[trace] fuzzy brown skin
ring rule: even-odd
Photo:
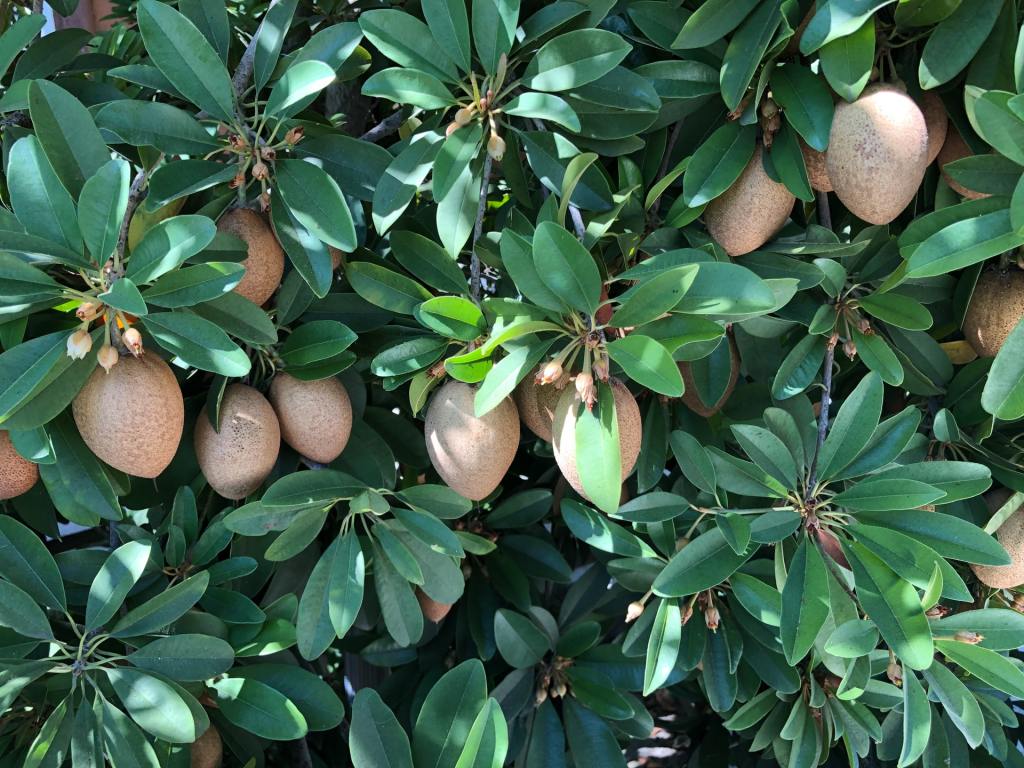
[[[964,318],[963,329],[964,336],[979,357],[994,357],[1016,325],[1024,316],[1024,270],[1011,266],[1007,271],[990,270],[983,273],[979,278]]]
[[[331,377],[315,381],[302,381],[283,372],[275,376],[269,391],[269,398],[277,415],[283,440],[301,455],[323,464],[330,463],[342,453],[350,438],[353,420],[351,402],[345,388],[337,378]]]
[[[1002,566],[970,565],[979,580],[990,587],[998,589],[1011,588],[1024,584],[1024,505],[1015,511],[1000,527],[996,533],[996,538],[1010,556],[1012,561],[1010,565]],[[985,500],[990,512],[994,514],[1013,494],[1009,489],[1001,488],[985,494]]]
[[[452,609],[453,605],[439,602],[434,600],[427,595],[421,589],[417,587],[415,593],[423,615],[426,619],[436,624],[441,622]]]
[[[238,500],[246,497],[260,486],[272,470],[279,454],[281,435],[279,423],[273,408],[263,395],[251,387],[241,384],[232,384],[226,388],[220,408],[220,432],[215,432],[205,411],[197,418],[195,433],[195,446],[198,462],[209,484],[219,495],[231,500]]]
[[[983,199],[991,195],[975,191],[967,188],[957,182],[945,171],[944,166],[955,161],[975,155],[972,150],[954,126],[949,126],[945,140],[937,157],[937,161],[942,172],[943,177],[949,186],[960,195],[970,200]]]
[[[190,747],[191,768],[221,768],[223,757],[223,744],[221,736],[215,726],[211,725]]]
[[[741,363],[737,346],[731,335],[728,339],[731,361],[729,382],[723,394],[716,403],[710,405],[703,402],[698,395],[697,386],[692,374],[691,364],[687,362],[681,362],[677,364],[683,379],[685,388],[682,400],[688,408],[703,417],[708,418],[719,412],[727,402],[734,390],[738,379]]]
[[[233,290],[258,305],[264,304],[273,294],[280,284],[284,268],[284,253],[266,220],[260,214],[248,209],[240,208],[231,210],[222,216],[217,225],[218,230],[232,234],[244,240],[248,247],[248,256],[242,263],[246,270],[242,279]]]
[[[498,487],[514,458],[519,445],[520,433],[519,415],[512,399],[506,398],[495,408],[478,418],[474,413],[475,387],[450,379],[435,393],[427,409],[425,420],[425,437],[428,454],[434,467],[443,480],[460,495],[475,501],[483,500]]]
[[[38,466],[34,463],[24,458],[16,452],[7,431],[0,431],[0,500],[15,498],[30,490],[38,480],[39,475]]]
[[[925,119],[920,109],[903,91],[889,85],[873,85],[865,89],[861,97],[852,103],[841,102],[836,107],[826,159],[828,174],[838,198],[857,217],[871,224],[887,224],[902,212],[916,195],[928,164],[928,134]]]
[[[588,498],[583,489],[576,460],[576,444],[575,429],[579,403],[574,388],[567,386],[560,398],[555,412],[553,426],[553,450],[556,461],[566,481],[584,498]],[[613,379],[611,383],[615,404],[619,434],[621,461],[621,480],[625,479],[632,471],[639,455],[642,436],[641,415],[635,398],[621,382]]]
[[[517,386],[512,395],[523,424],[540,439],[548,443],[552,442],[552,423],[556,406],[564,388],[560,389],[553,383],[542,385],[536,382],[534,375],[531,373]]]
[[[801,138],[800,145],[810,185],[815,191],[826,192],[833,192],[833,187],[828,175],[825,153],[816,150],[809,146]]]
[[[928,133],[928,164],[932,163],[939,154],[945,142],[949,126],[948,116],[944,104],[937,94],[932,91],[926,91],[920,95],[917,101],[924,117]]]
[[[86,444],[97,457],[114,468],[138,477],[155,478],[172,462],[181,439],[184,422],[184,405],[179,385],[168,364],[151,352],[139,358],[123,355],[109,373],[98,365],[72,403],[73,415],[79,431]]]
[[[770,239],[786,222],[793,208],[795,197],[784,185],[772,180],[764,170],[762,163],[762,146],[758,145],[752,158],[740,176],[727,191],[710,202],[704,212],[704,218],[708,231],[730,256],[735,257],[754,251]]]

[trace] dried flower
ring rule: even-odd
[[[80,329],[70,335],[67,340],[67,355],[73,359],[82,359],[88,354],[92,347],[92,338],[86,330]]]
[[[544,367],[541,372],[536,375],[535,380],[540,384],[548,384],[559,381],[563,374],[562,364],[554,360],[547,363]]]
[[[83,302],[76,310],[76,317],[84,322],[88,323],[95,319],[100,313],[103,304],[96,302]]]
[[[462,127],[468,124],[472,119],[474,112],[470,107],[463,107],[456,111],[454,118],[454,122],[458,127]]]
[[[138,357],[143,353],[143,346],[141,334],[136,328],[132,327],[126,330],[122,336],[122,340],[133,356]]]
[[[888,664],[886,672],[887,676],[892,684],[898,686],[902,686],[903,678],[903,674],[902,667],[894,660]]]
[[[267,165],[261,161],[255,163],[252,169],[252,175],[255,180],[264,180],[269,178],[269,169]]]
[[[303,127],[299,126],[290,129],[285,136],[285,141],[289,146],[294,146],[300,142],[304,135],[304,131]]]

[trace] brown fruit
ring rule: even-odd
[[[497,488],[511,464],[518,448],[520,433],[519,415],[512,400],[508,398],[480,418],[474,415],[475,388],[461,382],[450,380],[441,387],[432,398],[425,417],[425,437],[428,454],[434,467],[443,480],[460,495],[475,501],[484,499]]]
[[[512,396],[523,424],[540,439],[548,443],[552,442],[552,422],[558,401],[565,388],[559,389],[554,383],[542,384],[537,383],[532,372],[513,391]]]
[[[153,353],[139,357],[123,356],[109,373],[97,366],[73,402],[73,415],[79,431],[86,444],[97,457],[112,467],[138,477],[153,478],[159,475],[171,462],[178,448],[184,425],[184,404],[179,384],[167,363]]]
[[[968,199],[981,199],[991,196],[987,194],[974,191],[963,186],[946,173],[944,166],[955,161],[975,155],[973,151],[954,126],[950,126],[941,149],[937,156],[937,161],[944,178],[949,186],[959,194]]]
[[[430,597],[417,586],[415,593],[424,617],[435,624],[441,622],[447,615],[450,611],[453,605],[436,601]]]
[[[996,537],[1011,558],[1011,564],[1004,566],[970,565],[979,580],[990,587],[998,589],[1011,588],[1024,584],[1024,505],[1015,511],[997,530]],[[1012,491],[1001,488],[985,494],[985,500],[990,512],[994,514],[1012,496]]]
[[[924,117],[928,133],[928,147],[927,156],[929,165],[935,160],[942,148],[946,139],[949,124],[948,117],[945,107],[940,97],[932,91],[927,91],[922,93],[918,99],[918,104]]]
[[[207,730],[190,746],[191,768],[221,768],[223,757],[223,746],[222,739],[216,727],[211,724]]]
[[[302,381],[284,373],[278,373],[270,386],[269,398],[277,415],[283,440],[302,455],[322,464],[330,463],[342,453],[350,437],[353,419],[350,399],[344,387],[337,378],[331,377],[314,381]]]
[[[39,472],[36,464],[24,458],[16,452],[7,431],[0,431],[0,500],[12,499],[30,490],[38,480]]]
[[[834,190],[827,171],[825,154],[807,145],[801,138],[800,145],[811,189],[822,192],[830,192]]]
[[[1011,266],[1006,272],[997,269],[984,272],[979,278],[964,318],[963,327],[964,336],[979,357],[994,357],[1018,322],[1024,317],[1024,270]]]
[[[885,224],[896,218],[915,197],[927,167],[928,135],[925,119],[920,109],[901,89],[888,85],[872,85],[853,103],[842,102],[836,106],[826,158],[827,171],[837,196],[854,215],[871,224]]]
[[[251,387],[241,384],[232,384],[226,388],[220,408],[220,432],[215,432],[205,411],[200,414],[195,427],[195,447],[199,465],[210,486],[220,495],[231,500],[242,499],[258,488],[270,473],[277,459],[280,447],[280,426],[273,408],[263,395]]]
[[[566,481],[583,497],[587,498],[580,479],[577,466],[575,429],[580,402],[573,387],[567,387],[560,398],[553,419],[553,450],[556,461]],[[635,399],[630,391],[618,380],[610,379],[616,408],[621,457],[621,479],[623,480],[632,472],[640,452],[642,431],[640,411]]]
[[[222,216],[217,225],[218,230],[230,233],[242,239],[247,245],[248,256],[242,263],[246,270],[242,279],[234,289],[235,292],[258,305],[265,303],[273,294],[280,284],[284,268],[284,253],[274,234],[264,218],[259,214],[249,209],[239,208],[230,211]]]
[[[795,198],[784,185],[772,180],[764,170],[762,162],[763,147],[758,145],[751,160],[733,185],[724,193],[710,202],[705,210],[704,218],[708,231],[730,256],[738,256],[751,252],[765,243],[784,225],[792,210]]]
[[[333,246],[328,245],[328,251],[331,257],[332,263],[332,271],[338,269],[342,262],[343,252]]]
[[[678,367],[683,378],[685,388],[682,400],[688,408],[704,418],[708,418],[719,412],[727,402],[734,390],[738,379],[741,363],[737,346],[733,338],[729,335],[728,340],[730,356],[730,373],[728,383],[721,397],[714,404],[705,404],[699,395],[696,382],[693,376],[691,363],[685,362],[678,363]]]

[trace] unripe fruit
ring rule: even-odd
[[[826,158],[828,176],[840,201],[857,217],[872,224],[886,224],[896,218],[916,195],[928,164],[928,137],[925,119],[920,109],[902,90],[890,85],[872,85],[853,103],[842,102],[836,106]]]
[[[232,234],[246,242],[248,256],[242,263],[246,270],[242,279],[233,290],[240,295],[259,305],[265,303],[273,294],[280,284],[284,268],[284,252],[264,218],[254,211],[242,208],[230,210],[222,216],[217,225],[218,230]]]
[[[497,488],[511,464],[518,448],[520,435],[519,416],[513,401],[507,397],[496,407],[481,417],[474,416],[475,388],[461,382],[451,380],[444,384],[434,395],[427,410],[425,421],[426,448],[433,466],[444,481],[460,495],[475,501],[484,499]]]
[[[301,455],[323,464],[330,463],[342,453],[350,437],[352,426],[352,411],[350,399],[344,387],[338,379],[333,377],[314,381],[303,381],[284,373],[278,373],[270,386],[269,397],[278,418],[282,439]]]
[[[579,476],[576,454],[576,439],[575,430],[578,413],[582,405],[573,389],[567,387],[558,402],[553,421],[553,450],[556,461],[567,482],[583,497],[587,498]],[[611,385],[615,404],[621,455],[621,479],[623,480],[632,472],[640,452],[642,430],[640,411],[635,399],[628,389],[619,381],[612,379],[607,386]]]
[[[153,353],[139,358],[125,357],[107,373],[97,367],[73,402],[73,415],[84,442],[97,457],[112,467],[137,477],[155,478],[168,466],[176,453],[182,435],[184,419],[184,403],[178,383],[168,364]]]
[[[258,488],[270,473],[277,459],[280,448],[280,427],[276,414],[268,401],[254,388],[241,384],[232,384],[226,388],[220,408],[220,432],[215,432],[206,413],[200,413],[195,430],[195,447],[199,466],[210,485],[219,495],[231,500],[242,499]]]
[[[436,601],[430,597],[417,586],[415,593],[424,617],[435,624],[441,622],[447,615],[450,611],[453,605]]]
[[[827,192],[833,191],[833,187],[828,175],[825,153],[814,149],[808,145],[801,138],[800,145],[810,185],[814,191]]]
[[[939,96],[932,91],[925,91],[918,99],[918,103],[924,117],[928,134],[928,165],[935,160],[943,146],[947,136],[949,122],[945,107]]]
[[[708,231],[730,256],[739,256],[755,250],[765,243],[784,225],[792,210],[796,198],[785,186],[771,179],[765,171],[762,164],[763,148],[758,145],[750,161],[739,177],[727,191],[710,202],[705,210],[704,218]]]
[[[994,357],[1016,325],[1024,316],[1024,270],[1011,266],[1007,271],[991,270],[984,272],[979,278],[964,318],[963,329],[964,336],[979,357]]]
[[[970,565],[979,580],[990,587],[998,589],[1011,588],[1024,584],[1024,505],[1015,511],[996,531],[996,537],[1011,559],[1011,564],[1004,566]],[[985,501],[992,515],[1007,502],[1012,494],[1009,489],[1001,488],[985,494]]]
[[[951,126],[948,130],[943,144],[937,156],[937,161],[944,178],[948,185],[959,194],[968,199],[974,200],[989,197],[989,194],[975,191],[965,187],[953,179],[945,170],[946,165],[961,159],[975,155],[973,151],[963,138],[956,128]]]
[[[223,746],[222,739],[216,727],[212,724],[190,747],[191,768],[221,768],[223,757]]]
[[[552,423],[556,406],[565,388],[559,389],[553,383],[539,384],[534,376],[528,375],[514,390],[512,396],[523,424],[541,440],[550,443],[552,439]]]
[[[12,499],[30,490],[36,483],[39,475],[38,466],[34,463],[29,461],[16,452],[7,431],[0,431],[0,500]]]

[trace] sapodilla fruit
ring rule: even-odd
[[[303,456],[323,464],[330,463],[341,454],[349,440],[353,422],[351,401],[342,383],[334,377],[311,381],[304,381],[284,373],[280,373],[275,376],[269,391],[269,398],[277,415],[283,440]]]
[[[979,278],[964,318],[963,329],[964,336],[979,357],[989,358],[994,357],[1024,314],[1024,270],[1014,267],[1004,270],[990,270],[983,273]]]
[[[220,432],[215,432],[205,411],[199,415],[195,430],[195,447],[199,466],[210,485],[219,495],[231,500],[242,499],[258,488],[270,473],[279,455],[281,434],[278,420],[273,408],[263,395],[254,388],[241,384],[232,384],[226,388],[220,408]]]
[[[14,448],[8,432],[0,430],[0,500],[10,499],[19,496],[28,491],[35,485],[39,476],[38,465],[22,457]]]
[[[220,768],[223,760],[223,744],[222,739],[216,727],[212,724],[190,747],[191,768]]]
[[[916,103],[901,90],[892,85],[870,85],[854,103],[841,102],[836,106],[826,158],[828,176],[839,199],[854,215],[867,222],[878,225],[889,223],[905,209],[917,192],[928,164],[928,136],[925,118]]]
[[[475,387],[450,379],[435,393],[426,412],[425,423],[425,436],[427,452],[434,468],[445,482],[459,494],[471,500],[479,501],[491,494],[500,483],[516,455],[520,437],[520,422],[516,407],[510,398],[506,398],[496,407],[479,418],[474,413]]]
[[[139,357],[122,356],[117,364],[108,372],[97,366],[72,404],[73,416],[84,442],[97,457],[114,468],[138,477],[155,478],[171,463],[180,442],[184,423],[184,403],[178,383],[168,364],[152,352]]]
[[[939,96],[932,91],[924,91],[918,99],[918,104],[924,117],[928,134],[928,165],[936,159],[944,144],[947,136],[949,121],[945,106]]]
[[[553,437],[552,443],[554,456],[564,478],[582,497],[588,498],[584,491],[578,470],[576,454],[576,438],[575,431],[579,408],[581,404],[573,387],[566,387],[559,400],[552,425]],[[621,479],[623,480],[632,472],[640,452],[642,432],[640,411],[637,403],[631,392],[618,380],[610,379],[614,399],[619,435],[621,462]]]
[[[238,207],[228,212],[221,217],[217,225],[218,230],[232,234],[246,242],[248,256],[242,263],[245,268],[244,277],[233,290],[259,306],[265,303],[273,294],[280,284],[284,268],[284,253],[273,232],[264,218],[253,210]]]
[[[552,422],[558,401],[565,389],[560,389],[553,383],[539,384],[531,373],[513,391],[512,396],[523,424],[540,439],[548,443],[552,442]]]
[[[975,155],[973,151],[963,138],[956,128],[951,126],[948,130],[943,144],[937,156],[937,161],[943,177],[949,186],[959,194],[968,199],[974,200],[989,197],[987,193],[978,192],[965,187],[953,179],[945,170],[946,165],[955,161]]]
[[[833,187],[827,171],[825,153],[814,149],[808,145],[801,138],[800,146],[810,185],[815,191],[826,192],[833,192]]]
[[[1003,566],[993,566],[972,564],[971,567],[978,579],[990,587],[998,589],[1011,588],[1024,584],[1024,505],[1015,511],[997,530],[996,537],[1011,559],[1011,564]],[[1008,501],[1012,494],[1009,489],[1001,488],[985,494],[985,500],[990,512],[994,513]]]
[[[739,256],[757,249],[771,238],[785,223],[793,208],[795,197],[784,185],[771,179],[765,171],[762,164],[763,148],[758,144],[753,156],[740,176],[727,191],[707,204],[704,214],[704,218],[708,231],[730,256]]]
[[[732,394],[737,384],[741,363],[737,346],[733,338],[729,335],[728,340],[730,355],[730,373],[729,380],[720,398],[713,404],[704,403],[698,393],[698,388],[692,372],[692,365],[687,362],[681,362],[677,364],[683,379],[685,388],[682,400],[688,408],[704,418],[708,418],[719,412],[724,406]]]
[[[415,593],[424,617],[435,624],[441,622],[447,615],[450,611],[453,605],[439,602],[430,597],[417,586]]]

